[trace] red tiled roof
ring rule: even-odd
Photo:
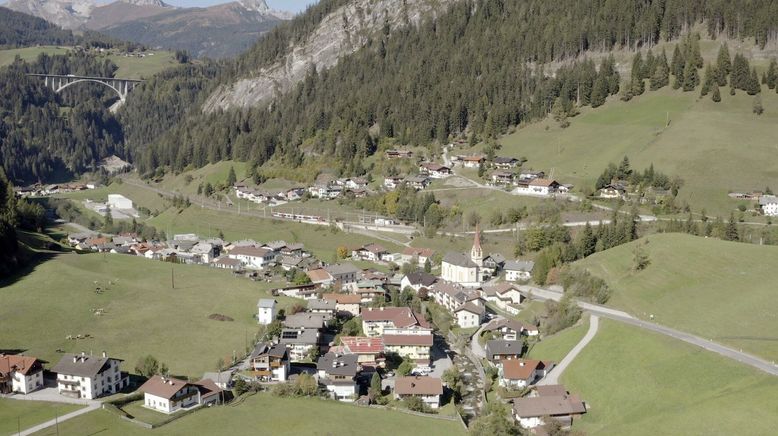
[[[384,352],[384,339],[381,337],[356,337],[352,336],[350,337],[342,337],[340,338],[343,345],[353,354],[376,354]]]
[[[432,377],[409,376],[407,377],[398,377],[395,382],[395,393],[399,395],[442,395],[443,391],[442,383],[440,378]]]
[[[502,362],[503,368],[503,377],[510,380],[528,380],[534,377],[534,374],[537,369],[544,367],[541,361],[536,360],[514,359],[512,360],[506,360]]]
[[[551,179],[544,179],[538,178],[529,183],[531,184],[529,185],[534,186],[549,187],[557,183],[555,180]]]
[[[189,383],[186,381],[174,378],[167,378],[157,375],[152,377],[138,389],[142,392],[147,393],[155,396],[167,399],[171,398],[178,392],[185,388]]]
[[[252,247],[248,247],[237,247],[233,249],[228,253],[231,255],[239,255],[257,257],[263,257],[267,255],[270,251],[270,250],[262,248]]]
[[[310,278],[312,282],[323,281],[331,280],[332,276],[324,269],[318,269],[312,270],[307,272],[308,277]]]
[[[16,355],[4,355],[0,354],[0,374],[9,374],[13,371],[19,372],[25,376],[43,369],[41,362],[35,357]]]
[[[328,293],[323,295],[323,298],[327,300],[335,300],[339,304],[361,304],[361,296],[354,294],[346,294]]]

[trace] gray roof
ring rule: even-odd
[[[286,316],[283,322],[285,326],[291,329],[318,329],[322,328],[327,320],[331,318],[331,316],[324,314],[316,314],[304,312]]]
[[[487,358],[492,361],[495,355],[520,355],[523,348],[523,341],[508,341],[499,339],[497,340],[491,340],[487,342],[486,348]]]
[[[324,269],[332,275],[356,274],[361,271],[352,264],[348,263],[342,264],[334,264],[326,266]]]
[[[288,352],[285,346],[281,344],[258,343],[255,347],[250,356],[251,360],[259,356],[266,354],[272,356],[281,358]]]
[[[316,345],[318,342],[318,331],[313,329],[283,329],[281,335],[279,342],[280,344],[289,345],[301,344],[306,345]]]
[[[772,195],[762,195],[759,199],[759,204],[761,205],[774,204],[778,203],[778,196]]]
[[[507,261],[504,266],[504,270],[509,271],[516,271],[531,272],[534,267],[534,261]]]
[[[220,372],[207,372],[203,374],[203,379],[211,380],[217,383],[226,383],[231,380],[233,373],[232,369]]]
[[[308,310],[335,310],[336,306],[336,301],[332,300],[319,299],[315,299],[308,302]]]
[[[258,307],[261,308],[273,308],[277,302],[273,299],[260,299],[258,302]]]
[[[437,279],[437,277],[425,272],[420,271],[411,273],[406,276],[412,285],[419,285],[427,287],[435,283]]]
[[[65,354],[59,362],[52,369],[53,372],[60,374],[73,375],[81,377],[87,377],[92,378],[109,367],[109,360],[122,361],[119,359],[115,359],[107,357],[100,357],[87,355]]]
[[[443,259],[443,262],[461,267],[476,268],[477,266],[471,259],[470,257],[462,253],[448,252]]]
[[[323,371],[330,375],[352,377],[356,376],[359,368],[357,364],[358,358],[358,354],[338,354],[330,352],[319,358],[317,365],[317,370]]]

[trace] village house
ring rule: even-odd
[[[473,245],[469,257],[462,253],[458,253],[450,252],[445,255],[441,264],[441,276],[443,280],[459,284],[466,287],[479,287],[483,279],[481,269],[483,266],[483,252],[481,247],[480,230],[476,228]]]
[[[259,324],[263,325],[267,325],[273,322],[276,318],[277,313],[276,310],[277,301],[273,299],[260,299],[257,304],[258,310],[258,314],[257,318]]]
[[[361,369],[358,363],[358,356],[353,354],[339,354],[330,352],[320,357],[317,363],[317,372],[319,384],[324,386],[334,399],[340,401],[349,402],[353,401],[358,395],[358,387],[356,378]]]
[[[362,260],[374,262],[385,261],[387,256],[390,254],[389,251],[382,246],[374,243],[370,243],[352,251],[352,259],[357,260]]]
[[[237,259],[233,259],[226,256],[222,256],[214,260],[210,265],[215,268],[228,270],[237,271],[241,270],[242,266],[242,262]]]
[[[332,278],[333,282],[339,282],[343,286],[356,282],[358,274],[360,270],[353,265],[348,263],[343,264],[335,264],[329,265],[324,268]]]
[[[394,190],[398,187],[404,182],[404,178],[400,176],[388,176],[384,179],[383,186],[385,189],[390,191]]]
[[[282,295],[293,298],[299,298],[305,300],[310,300],[318,298],[318,294],[320,285],[315,283],[309,283],[311,284],[295,285],[283,288],[277,288],[272,291],[273,295]]]
[[[457,156],[452,159],[454,163],[460,165],[465,168],[477,168],[481,166],[486,160],[484,156]]]
[[[310,270],[306,272],[313,285],[317,285],[328,286],[334,283],[334,278],[327,270],[323,268],[318,269]]]
[[[328,293],[323,295],[323,298],[329,301],[334,301],[335,305],[336,315],[343,317],[355,317],[360,315],[361,299],[360,295],[349,294]]]
[[[427,248],[406,247],[402,250],[400,261],[403,264],[414,264],[420,268],[424,268],[424,267],[428,260],[431,262],[432,258],[435,254],[434,250]]]
[[[438,281],[428,289],[428,296],[441,306],[453,314],[455,310],[469,302],[476,305],[480,305],[480,293],[471,289],[466,289],[459,285],[454,283],[442,281]]]
[[[530,336],[537,336],[539,332],[538,328],[531,324],[526,324],[514,319],[502,318],[498,318],[491,321],[485,325],[483,331],[492,332],[499,336],[502,339],[510,342],[515,341],[519,341],[523,335]]]
[[[401,400],[410,397],[419,397],[428,406],[432,409],[438,409],[440,406],[440,399],[443,394],[443,386],[440,378],[432,377],[406,376],[408,377],[398,377],[395,382],[394,390],[395,398]]]
[[[419,171],[420,173],[428,176],[434,179],[440,179],[445,178],[451,175],[451,168],[436,163],[426,162],[420,164]]]
[[[296,362],[304,360],[308,355],[312,349],[319,346],[319,331],[316,329],[294,329],[286,328],[282,330],[279,343],[287,347],[289,351],[289,358],[291,362]]]
[[[521,169],[519,176],[520,181],[524,181],[529,182],[536,179],[541,178],[541,179],[545,177],[545,172],[541,171],[536,171],[529,169]]]
[[[481,294],[482,298],[489,302],[493,303],[499,308],[511,314],[517,314],[520,310],[520,304],[523,303],[525,298],[516,285],[504,282],[491,285],[486,285],[481,290]]]
[[[526,281],[531,279],[531,275],[534,268],[534,261],[517,261],[507,261],[503,268],[505,272],[505,280],[511,282]]]
[[[262,269],[266,267],[271,263],[275,261],[276,255],[274,251],[265,248],[249,247],[236,247],[227,254],[229,258],[241,261],[243,266],[249,269]]]
[[[286,328],[291,329],[319,330],[323,329],[327,321],[333,318],[333,314],[301,312],[299,313],[287,315],[283,321],[283,324]],[[312,302],[317,300],[311,300]]]
[[[249,357],[251,373],[257,379],[263,381],[285,382],[288,378],[290,367],[289,353],[286,346],[282,344],[274,344],[258,343]]]
[[[234,370],[226,370],[219,372],[206,372],[203,376],[203,380],[209,380],[221,389],[225,390],[233,388],[233,382],[232,384]]]
[[[29,356],[0,354],[0,394],[7,394],[14,393],[27,394],[44,387],[43,370],[43,365],[41,361],[34,357]]]
[[[535,394],[527,397],[514,399],[513,410],[513,415],[522,427],[530,429],[546,424],[545,419],[549,418],[557,421],[564,427],[569,427],[572,423],[574,418],[586,413],[586,405],[576,396],[570,394],[562,385],[551,385],[547,386],[536,386]]]
[[[368,308],[361,312],[363,332],[366,336],[371,337],[382,336],[388,332],[395,332],[400,329],[418,330],[427,333],[431,332],[429,325],[420,314],[416,314],[409,307],[380,307],[378,308]]]
[[[494,253],[484,257],[483,264],[481,269],[482,281],[486,281],[490,279],[498,273],[503,267],[505,263],[505,258],[502,254],[498,253]]]
[[[409,176],[405,178],[404,182],[409,186],[418,191],[425,189],[431,184],[431,179],[423,175],[417,175],[413,176]]]
[[[362,304],[369,304],[375,302],[385,302],[387,299],[388,292],[384,286],[384,282],[375,280],[367,280],[356,283],[353,283],[348,286],[352,293],[359,296]]]
[[[513,172],[505,170],[496,170],[491,174],[491,178],[492,184],[497,185],[509,185],[513,184],[515,179],[515,175]]]
[[[179,379],[154,375],[140,387],[139,391],[144,393],[144,407],[167,414],[206,404],[218,403],[222,390],[212,382],[204,380],[196,383],[192,383]]]
[[[626,199],[627,191],[626,187],[623,185],[613,183],[615,184],[609,184],[605,186],[599,190],[599,197],[605,199]]]
[[[388,159],[397,159],[410,158],[413,156],[413,152],[409,150],[397,149],[393,149],[385,151],[385,157]]]
[[[486,313],[485,308],[479,304],[476,304],[472,302],[467,302],[454,310],[454,314],[456,318],[456,322],[458,326],[464,329],[477,327],[480,325]]]
[[[330,318],[335,317],[337,313],[337,309],[336,308],[337,304],[335,300],[319,299],[314,299],[307,302],[307,312],[314,314],[319,314],[324,315]]]
[[[507,360],[518,359],[521,357],[524,345],[522,341],[518,340],[514,341],[508,341],[500,339],[497,339],[488,341],[485,348],[488,361],[498,365],[502,361]]]
[[[114,394],[119,392],[128,385],[128,375],[121,372],[120,367],[122,360],[108,357],[103,353],[101,357],[82,354],[65,354],[57,364],[52,368],[52,372],[57,373],[57,387],[60,395],[81,399],[95,399],[102,396]]]
[[[520,163],[519,159],[511,157],[498,157],[493,158],[493,164],[495,168],[504,169],[509,169],[517,167]]]
[[[357,356],[357,363],[362,366],[381,367],[385,366],[385,359],[384,355],[385,349],[384,339],[380,337],[342,336],[340,340],[341,345],[332,349],[348,354],[352,354]]]
[[[759,199],[759,204],[761,208],[762,212],[765,216],[778,216],[778,196],[770,195],[762,195]]]
[[[551,196],[559,191],[560,186],[559,183],[552,179],[537,178],[530,181],[526,184],[519,183],[517,187],[514,191],[518,194],[524,195],[543,196]]]
[[[498,376],[500,386],[511,389],[522,389],[535,383],[546,375],[553,366],[552,362],[546,362],[538,360],[516,359],[502,361],[498,366]]]
[[[430,363],[430,355],[434,340],[431,331],[418,331],[414,330],[394,331],[387,329],[382,337],[386,353],[393,353],[398,355],[403,358],[411,359],[419,366],[428,366]]]
[[[436,283],[437,279],[434,275],[419,271],[404,276],[401,282],[401,289],[410,288],[417,292],[422,288],[429,289],[432,285]]]

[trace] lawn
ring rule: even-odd
[[[140,400],[125,405],[120,408],[135,419],[142,422],[153,425],[159,425],[168,420],[172,415],[167,415],[144,407],[144,400]]]
[[[60,424],[59,429],[64,434],[136,435],[247,434],[292,435],[362,435],[368,431],[373,435],[464,435],[465,431],[460,422],[414,416],[400,412],[363,408],[329,400],[286,398],[273,397],[269,394],[256,394],[239,405],[210,408],[193,413],[155,430],[146,430],[122,420],[108,411],[98,410]],[[55,435],[54,429],[49,429],[37,434],[42,435]]]
[[[778,404],[775,400],[778,389],[778,379],[707,351],[667,337],[647,332],[609,320],[601,320],[599,331],[593,340],[572,363],[561,377],[563,382],[570,391],[581,396],[588,406],[588,412],[573,424],[573,429],[596,435],[761,435],[774,434],[778,421]]]
[[[111,55],[105,56],[118,66],[118,70],[115,73],[115,77],[134,79],[148,78],[168,68],[178,65],[173,52],[165,51],[151,51],[143,58],[131,57],[127,57],[120,55]],[[153,53],[153,55],[148,54]]]
[[[39,54],[44,53],[51,55],[55,55],[64,54],[70,51],[70,47],[44,46],[38,47],[30,47],[0,50],[0,67],[3,67],[12,64],[17,54],[22,60],[30,62],[36,60]]]
[[[0,342],[7,348],[19,348],[55,364],[61,356],[55,351],[98,353],[105,351],[112,356],[126,360],[123,370],[132,371],[140,356],[150,354],[168,365],[173,374],[197,377],[206,371],[215,370],[218,358],[229,360],[234,353],[241,355],[247,345],[251,345],[257,329],[254,316],[257,299],[268,296],[267,290],[271,285],[233,277],[231,273],[200,266],[175,265],[129,256],[102,254],[79,255],[63,254],[39,265],[30,273],[0,287],[4,302],[0,307],[0,319],[11,328],[0,329]],[[215,321],[208,318],[212,313],[230,316],[234,321]],[[87,335],[93,338],[78,341],[65,339],[67,335]],[[102,317],[92,314],[95,308],[105,309]],[[288,305],[292,299],[278,297],[282,306]],[[97,285],[107,290],[99,295],[94,292]],[[175,280],[175,289],[171,289],[171,280]]]
[[[653,313],[655,322],[695,334],[773,360],[778,360],[778,302],[775,283],[778,278],[778,247],[729,242],[678,234],[656,234],[638,241],[651,262],[646,269],[637,273],[632,271],[635,243],[624,245],[590,257],[579,263],[607,281],[614,291],[609,304],[644,319]]]
[[[531,346],[529,353],[529,357],[533,359],[546,360],[550,360],[559,363],[585,335],[589,327],[589,317],[584,315],[581,321],[574,326],[561,331],[553,335],[545,337],[540,341]]]
[[[29,401],[15,400],[0,398],[0,435],[16,434],[20,428],[23,430],[34,426],[55,418],[82,408],[84,406],[34,401]]]

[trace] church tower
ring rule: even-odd
[[[480,226],[476,225],[474,240],[473,245],[471,249],[471,259],[479,268],[483,267],[483,253],[481,245],[481,240],[479,227]]]

